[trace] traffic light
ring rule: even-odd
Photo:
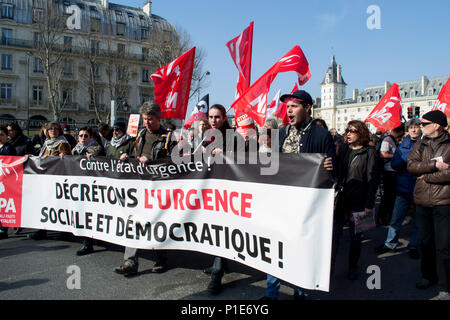
[[[408,107],[407,110],[407,115],[408,119],[412,119],[413,117],[413,111],[412,107]]]
[[[414,114],[415,118],[420,118],[420,107],[416,106],[415,109],[415,110]]]

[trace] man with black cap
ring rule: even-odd
[[[106,156],[108,157],[115,158],[123,160],[122,157],[127,158],[133,152],[134,146],[134,140],[131,136],[126,133],[126,124],[123,122],[117,121],[112,128],[113,132],[113,136],[106,149]]]
[[[280,100],[287,104],[287,113],[289,120],[289,125],[280,129],[279,140],[280,153],[319,153],[326,154],[327,156],[324,162],[324,166],[326,170],[332,172],[334,167],[335,147],[331,134],[324,128],[314,123],[311,117],[311,110],[313,103],[311,96],[305,90],[298,90],[293,93],[281,96]],[[278,298],[278,293],[281,283],[279,279],[267,274],[267,286],[264,300],[274,300]],[[304,290],[298,287],[294,287],[294,299],[304,299],[305,295]]]
[[[420,289],[426,289],[437,283],[439,292],[434,299],[439,300],[450,300],[449,292],[450,286],[450,164],[450,134],[444,130],[448,125],[447,119],[444,113],[438,110],[434,110],[423,115],[421,125],[423,137],[414,147],[408,159],[407,171],[418,177],[414,192],[414,200],[416,205],[420,242],[422,254],[421,267],[422,278],[415,286]]]
[[[172,150],[176,145],[176,141],[171,137],[172,133],[160,125],[161,109],[155,102],[147,101],[141,106],[140,111],[142,117],[144,128],[139,132],[134,145],[134,150],[132,155],[126,154],[122,154],[120,160],[126,160],[131,156],[137,158],[141,163],[148,164],[158,159],[162,159],[171,155]],[[138,266],[138,259],[137,248],[132,248],[126,247],[124,255],[124,263],[115,269],[117,273],[129,276],[137,274]],[[167,270],[166,259],[166,254],[159,250],[156,250],[156,262],[151,271],[158,274]]]

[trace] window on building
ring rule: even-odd
[[[72,40],[73,38],[68,36],[64,36],[64,51],[69,52],[73,51],[72,50]]]
[[[99,53],[99,50],[100,42],[96,40],[91,40],[91,54],[95,55]]]
[[[432,100],[431,102],[430,100],[428,103],[428,106],[432,106],[433,104]]]
[[[64,65],[63,71],[65,75],[72,75],[73,73],[73,62],[71,61],[66,61],[65,60]]]
[[[1,69],[4,70],[12,70],[12,55],[6,54],[2,54],[1,57]]]
[[[11,4],[2,4],[2,18],[7,19],[13,19],[14,17],[14,6]]]
[[[142,68],[142,82],[149,82],[150,80],[150,74],[149,70],[144,68],[143,70]]]
[[[43,21],[43,18],[44,12],[42,8],[33,8],[33,22],[38,23]]]
[[[429,89],[428,91],[428,95],[431,95],[429,96],[433,95],[433,89]]]
[[[142,48],[142,61],[146,61],[149,55],[149,49],[147,48]]]
[[[43,86],[33,86],[33,103],[38,104],[36,105],[41,105],[43,101]]]
[[[147,28],[141,28],[141,39],[147,39],[148,37],[149,32]]]
[[[41,34],[37,32],[35,32],[34,35],[34,47],[37,48],[42,48],[43,46],[43,39],[42,34]]]
[[[90,6],[90,11],[95,12],[97,12],[97,10],[96,6]]]
[[[62,93],[63,101],[66,105],[70,105],[73,104],[73,89],[65,88],[67,89],[63,89]]]
[[[117,29],[116,34],[119,35],[125,35],[125,24],[123,23],[117,23],[116,26]]]
[[[126,77],[126,67],[124,66],[118,66],[117,69],[117,79],[120,80],[124,80]]]
[[[33,71],[38,73],[42,73],[43,71],[42,61],[39,57],[35,57],[34,62],[34,69]]]
[[[0,84],[0,99],[9,100],[13,99],[12,98],[12,84],[7,84],[4,83]]]
[[[120,42],[117,46],[117,51],[120,57],[121,56],[125,54],[125,46],[124,44],[120,44]]]
[[[2,44],[5,45],[11,45],[12,43],[12,29],[4,29],[6,28],[2,29]]]
[[[100,30],[100,19],[95,18],[91,18],[90,21],[90,26],[91,32],[99,32]]]
[[[122,16],[122,12],[120,10],[116,10],[115,12],[116,16],[122,17],[120,16]]]
[[[92,72],[94,77],[96,78],[100,77],[100,67],[98,63],[94,63],[93,62],[92,67],[91,73]]]

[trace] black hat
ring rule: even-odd
[[[446,126],[447,128],[448,124],[446,116],[442,111],[438,110],[433,110],[423,115],[422,119],[425,119],[437,124],[438,124],[445,128]]]
[[[117,129],[122,131],[122,132],[126,133],[126,124],[123,122],[118,121],[117,123],[116,121],[113,127],[113,129]]]
[[[281,96],[280,100],[283,102],[285,102],[284,100],[287,98],[294,98],[302,100],[306,105],[313,105],[313,102],[311,97],[310,94],[303,90],[298,90],[290,94],[286,94]]]

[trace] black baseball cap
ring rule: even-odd
[[[307,105],[313,105],[313,101],[312,98],[309,93],[303,90],[298,90],[290,94],[286,94],[281,96],[280,99],[282,102],[286,102],[284,100],[287,98],[294,98],[298,99],[302,101]]]
[[[126,124],[124,122],[118,121],[117,123],[116,121],[113,127],[113,129],[117,129],[120,130],[125,133],[126,131]]]

